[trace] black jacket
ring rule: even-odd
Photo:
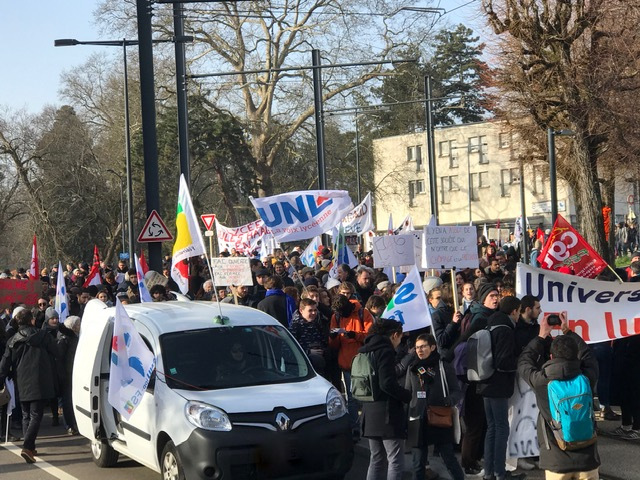
[[[289,323],[287,305],[287,300],[285,295],[270,295],[267,296],[257,304],[257,309],[270,315],[280,322],[284,327],[289,328]]]
[[[18,388],[21,401],[47,400],[56,396],[54,367],[51,361],[50,354],[60,359],[60,352],[56,341],[49,333],[44,330],[28,326],[21,326],[17,332],[8,343],[0,364],[0,384],[4,383],[5,379],[11,374]]]
[[[471,324],[476,330],[484,328],[487,324],[488,318],[497,310],[492,310],[486,307],[478,302],[473,302],[469,308],[472,315]]]
[[[447,362],[453,361],[453,347],[460,334],[460,323],[455,323],[452,321],[454,313],[454,309],[448,306],[439,307],[431,314],[432,320],[432,329],[437,342],[438,351],[442,359]]]
[[[484,397],[499,398],[510,398],[514,392],[515,380],[515,374],[517,367],[517,360],[513,322],[507,314],[497,311],[489,318],[487,322],[489,328],[496,326],[491,332],[492,351],[494,362],[495,373],[486,381],[478,384],[477,392]]]
[[[427,444],[454,443],[454,438],[453,428],[429,428],[426,419],[426,410],[428,406],[454,406],[460,401],[461,391],[452,364],[447,362],[442,362],[449,391],[448,398],[443,390],[440,368],[440,357],[437,352],[433,352],[428,358],[421,360],[417,358],[409,368],[407,374],[405,387],[411,391],[411,399],[408,411],[410,420],[419,418],[420,428],[410,428],[406,444],[407,447],[418,447]],[[425,392],[426,396],[419,395],[419,392]],[[420,372],[424,369],[424,373]]]
[[[519,356],[524,349],[529,343],[532,339],[538,336],[540,328],[539,324],[535,321],[528,323],[524,321],[522,317],[520,317],[515,325],[515,329],[516,355]]]
[[[58,332],[58,342],[60,353],[62,359],[57,363],[63,366],[64,374],[60,381],[62,389],[70,387],[72,381],[73,365],[79,339],[76,333],[72,330],[65,327],[64,324],[61,324]]]
[[[559,448],[548,424],[551,419],[547,387],[550,381],[560,379],[570,379],[582,373],[589,379],[593,391],[598,377],[598,366],[597,361],[585,342],[573,332],[567,333],[578,343],[579,351],[578,360],[551,359],[541,367],[537,366],[538,359],[545,354],[545,341],[539,337],[534,338],[524,350],[521,355],[518,364],[519,375],[532,387],[536,395],[537,404],[540,411],[537,424],[538,440],[540,447],[540,468],[546,470],[559,473],[580,472],[589,471],[597,468],[601,464],[596,444],[574,451],[564,451]]]
[[[366,337],[364,344],[358,352],[373,352],[373,366],[377,373],[380,391],[380,399],[372,402],[362,402],[362,428],[364,437],[378,437],[390,439],[406,438],[407,425],[404,404],[411,401],[411,393],[399,384],[395,371],[395,351],[389,337],[375,334]]]

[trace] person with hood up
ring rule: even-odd
[[[4,383],[7,376],[12,375],[19,391],[22,411],[23,445],[21,455],[27,463],[34,463],[36,459],[36,439],[40,426],[46,401],[55,396],[54,373],[52,364],[48,355],[60,356],[59,349],[56,341],[47,331],[35,329],[35,320],[31,311],[24,309],[17,313],[16,318],[18,325],[18,330],[8,343],[0,364],[0,384]]]
[[[407,435],[407,422],[404,405],[411,401],[411,392],[400,385],[395,370],[395,350],[402,340],[403,332],[401,323],[390,319],[381,319],[372,326],[364,342],[364,346],[359,349],[360,353],[373,353],[371,362],[376,373],[379,389],[379,398],[370,402],[363,402],[362,415],[362,435],[369,440],[370,460],[366,480],[402,480],[404,465],[404,441]]]
[[[81,318],[77,316],[69,316],[60,326],[58,330],[58,341],[60,352],[62,358],[58,363],[62,366],[63,374],[60,380],[63,414],[68,435],[78,435],[78,430],[73,409],[72,396],[72,384],[73,364],[78,344],[81,324]]]

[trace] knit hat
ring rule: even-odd
[[[342,283],[338,280],[333,278],[329,278],[326,283],[325,287],[328,289],[330,289],[334,287],[338,286]]]
[[[52,318],[59,318],[59,315],[55,308],[50,306],[50,307],[47,308],[45,312],[45,321],[47,321]]]
[[[478,294],[478,300],[480,304],[483,304],[488,295],[493,291],[498,291],[497,288],[494,283],[489,283],[484,284],[479,287]]]
[[[18,306],[13,310],[12,314],[12,318],[15,318],[16,314],[23,310],[26,310],[26,307],[24,306]],[[53,307],[48,307],[51,308]]]
[[[423,284],[423,288],[424,292],[428,295],[430,291],[434,288],[441,286],[443,283],[442,279],[439,277],[433,276],[429,276],[424,278]]]
[[[77,334],[80,332],[81,318],[77,316],[70,316],[65,319],[64,324],[67,328],[73,331]]]

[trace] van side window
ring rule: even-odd
[[[156,377],[156,370],[155,368],[149,379],[148,385],[146,391],[147,392],[151,394],[153,394],[155,389]],[[156,355],[156,353],[153,348],[150,342],[145,336],[141,334],[141,337],[145,344],[154,355]]]

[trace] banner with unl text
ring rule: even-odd
[[[594,280],[542,269],[519,263],[516,274],[516,296],[531,295],[539,299],[543,313],[552,313],[567,312],[569,327],[588,343],[597,343],[625,337],[640,333],[640,283],[620,283]]]
[[[568,222],[559,214],[552,231],[538,258],[541,268],[552,270],[557,270],[563,267],[567,267],[572,270],[574,274],[581,277],[594,278],[603,270],[607,268],[607,264],[600,256]]]

